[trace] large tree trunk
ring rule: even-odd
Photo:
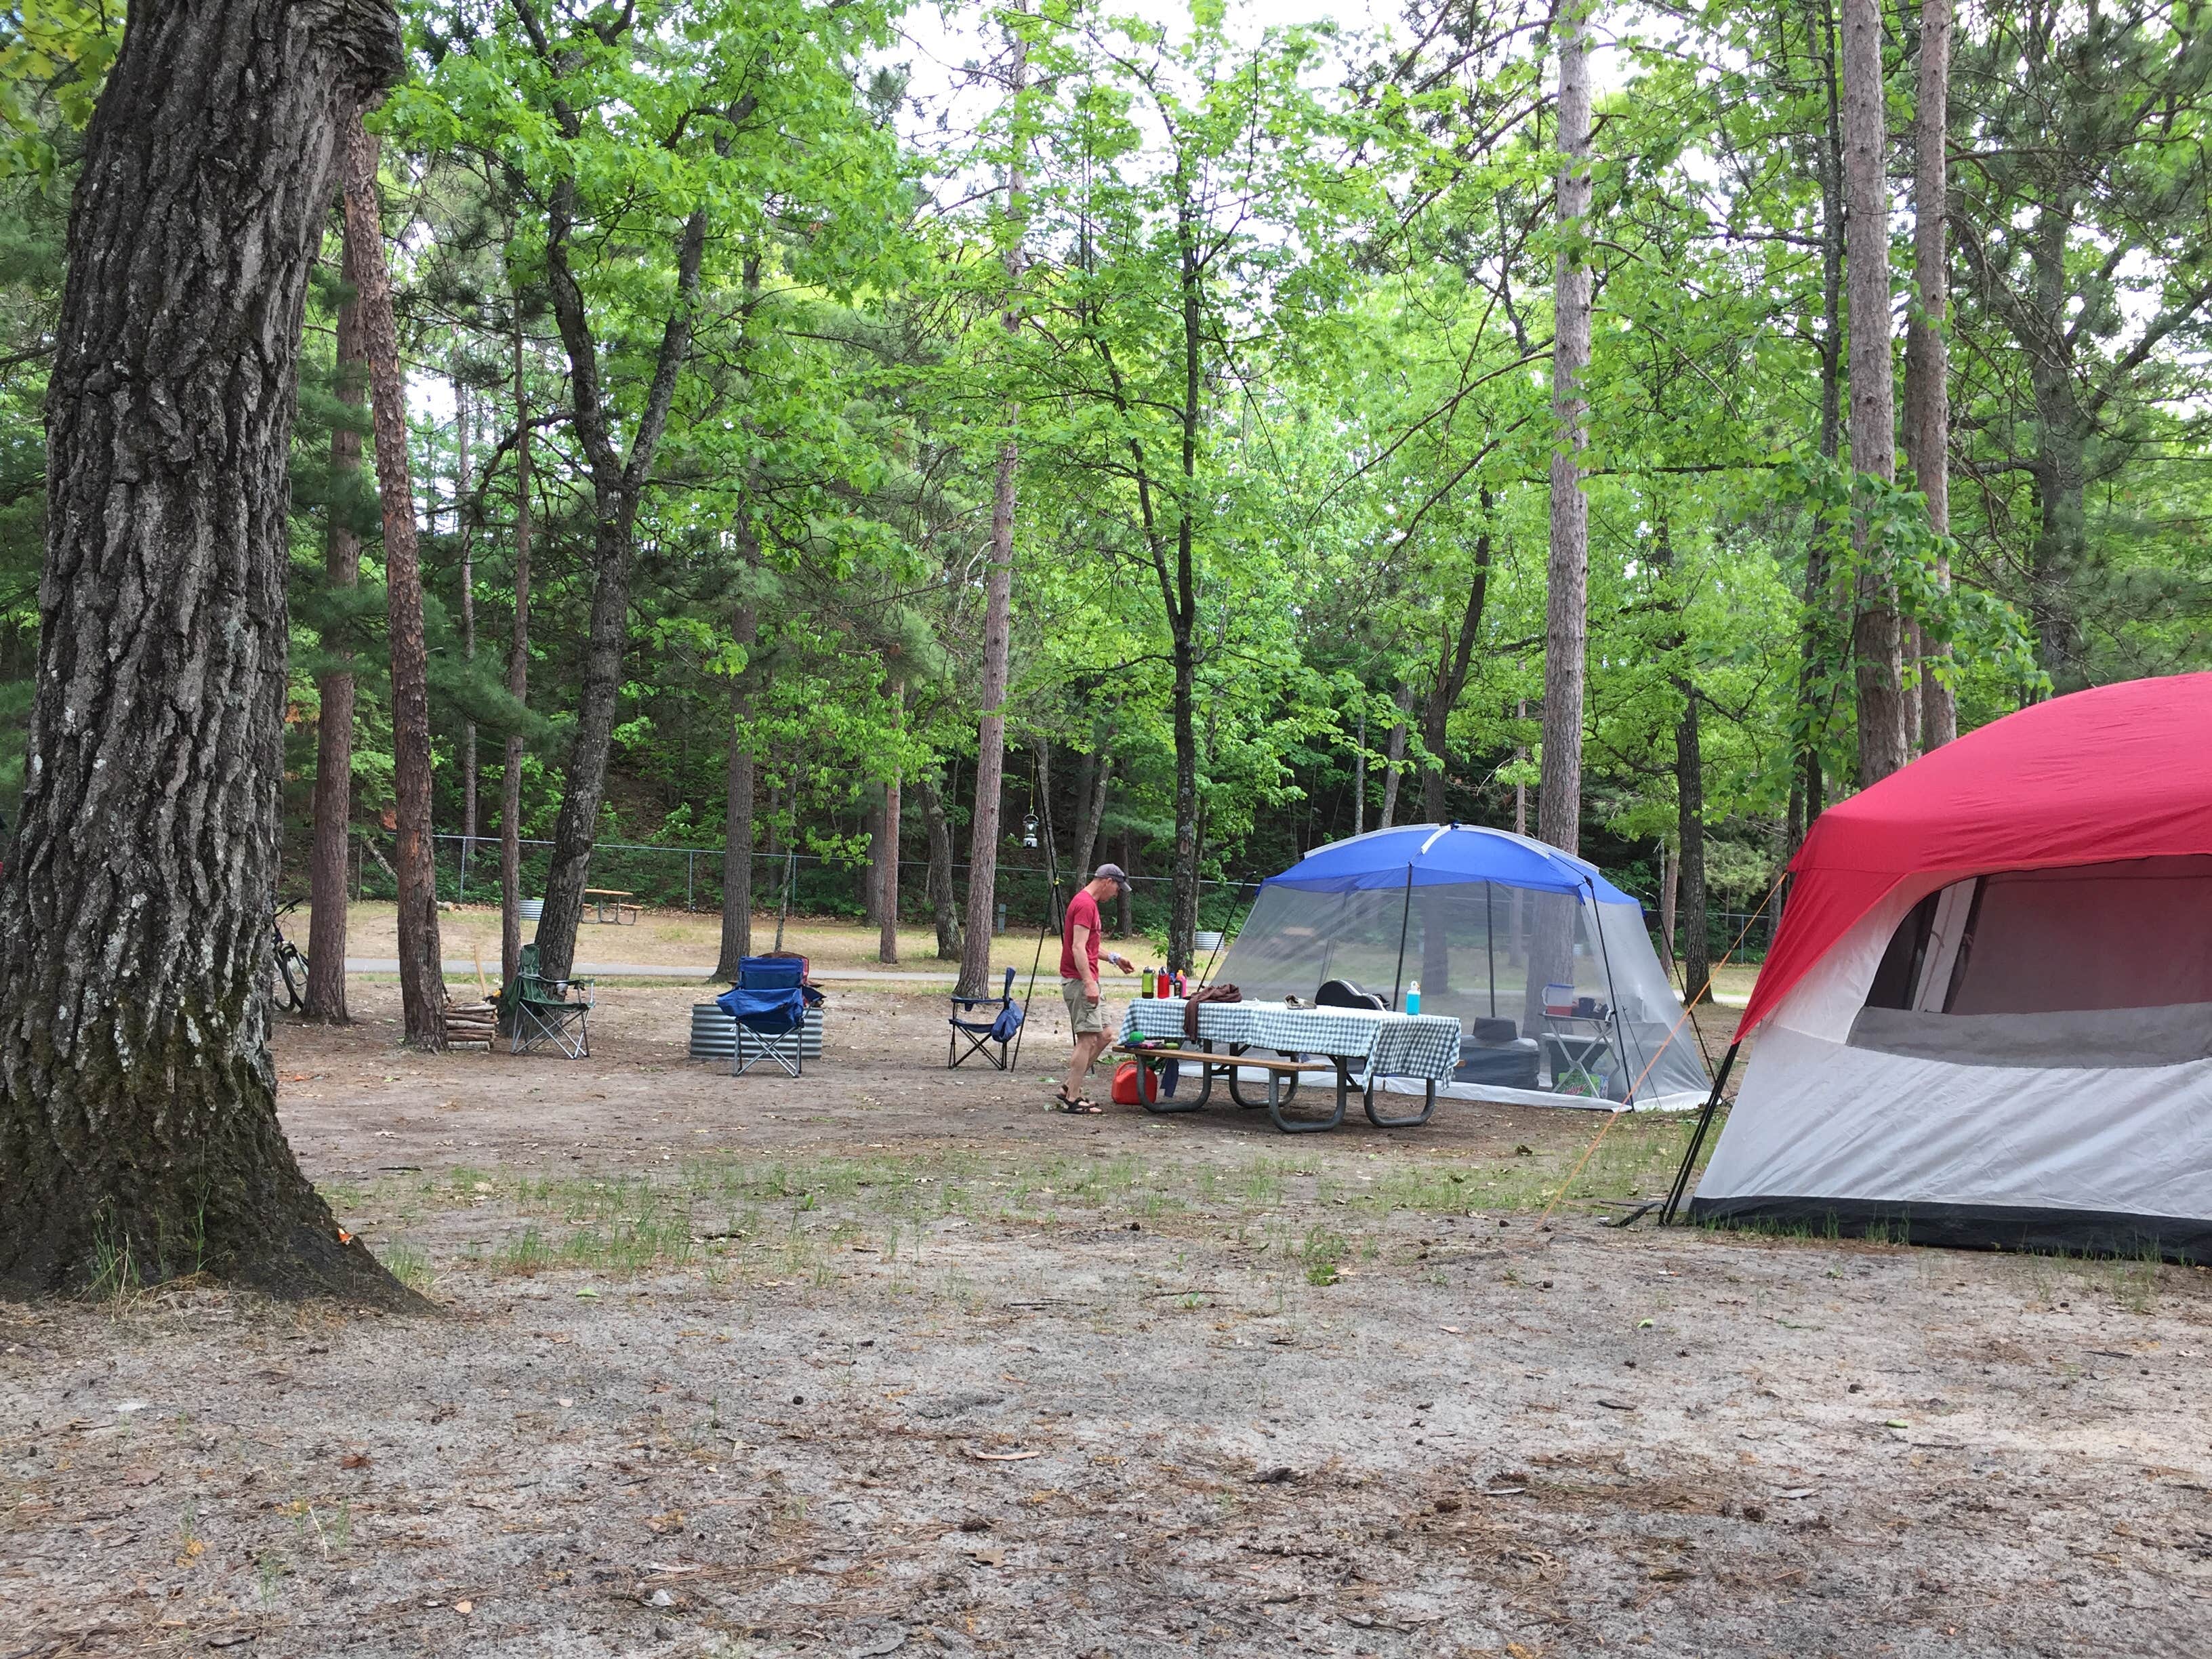
[[[1893,480],[1895,408],[1892,339],[1881,23],[1877,0],[1841,0],[1843,162],[1849,317],[1850,434],[1853,472]],[[1894,578],[1874,546],[1869,513],[1863,508],[1854,515],[1853,542],[1861,560],[1853,632],[1854,679],[1856,690],[1859,785],[1868,787],[1904,766],[1908,757],[1908,698],[1903,684],[1903,637]]]
[[[519,704],[527,700],[532,468],[530,428],[524,373],[523,337],[519,317],[514,343],[514,386],[516,410],[516,504],[513,581],[514,604],[507,662],[507,689]],[[514,732],[506,739],[502,779],[501,836],[502,978],[511,981],[520,971],[521,879],[520,858],[521,773],[524,745],[521,733]]]
[[[1124,887],[1117,896],[1116,936],[1126,939],[1133,933],[1133,888]],[[1121,864],[1125,875],[1133,877],[1133,832],[1125,826],[1122,835]]]
[[[996,465],[991,549],[986,579],[986,606],[977,758],[969,838],[966,919],[957,990],[963,996],[982,996],[989,973],[1005,751],[1005,704],[1009,678],[1012,536],[1018,457],[1016,441],[1010,436],[1001,446]]]
[[[1587,405],[1581,386],[1590,353],[1591,273],[1583,244],[1591,197],[1589,170],[1591,116],[1587,15],[1582,0],[1569,0],[1559,18],[1559,125],[1558,229],[1561,240],[1555,270],[1555,334],[1552,391],[1554,433],[1550,469],[1550,534],[1545,682],[1537,837],[1572,854],[1578,850],[1586,638],[1587,502],[1581,483],[1580,457],[1586,442]]]
[[[1591,273],[1583,243],[1591,198],[1589,171],[1591,109],[1586,12],[1581,0],[1567,0],[1558,21],[1559,170],[1557,186],[1559,247],[1555,268],[1555,330],[1552,391],[1553,435],[1550,470],[1547,635],[1537,836],[1571,854],[1578,852],[1587,623],[1588,505],[1580,478],[1588,410],[1582,384],[1591,351]],[[1523,1011],[1523,1030],[1540,1030],[1543,986],[1571,976],[1575,906],[1553,896],[1535,896]]]
[[[1917,301],[1910,313],[1906,343],[1905,445],[1917,482],[1926,500],[1931,527],[1939,537],[1948,535],[1948,352],[1943,330],[1948,305],[1947,172],[1948,90],[1953,27],[1951,0],[1921,0],[1916,102],[1915,271]],[[1957,736],[1955,696],[1936,672],[1949,658],[1946,646],[1921,654],[1919,696],[1922,749],[1940,747]],[[1947,590],[1951,580],[1948,555],[1939,555],[1937,584]]]
[[[1073,867],[1073,877],[1079,884],[1091,874],[1109,795],[1114,760],[1110,752],[1100,752],[1095,756],[1082,805],[1083,813]]]
[[[1195,932],[1199,850],[1199,800],[1195,724],[1195,673],[1197,652],[1188,629],[1180,628],[1172,644],[1172,729],[1176,751],[1175,833],[1166,967],[1171,971],[1193,969],[1193,938]],[[1191,568],[1188,550],[1182,562],[1186,572]],[[1188,585],[1183,592],[1195,599]],[[1188,523],[1186,516],[1184,533],[1188,538]]]
[[[325,672],[319,679],[313,838],[310,865],[311,907],[306,1011],[309,1018],[348,1024],[345,963],[347,944],[351,762],[356,686],[349,666]],[[335,590],[350,590],[359,584],[361,537],[353,520],[353,490],[361,470],[362,404],[366,393],[366,349],[359,304],[359,242],[348,230],[343,240],[342,273],[346,289],[336,318],[337,392],[346,410],[332,427],[325,566],[325,582]],[[326,653],[350,653],[354,642],[349,629],[323,642]]]
[[[1358,719],[1355,739],[1353,774],[1352,793],[1354,809],[1353,836],[1358,837],[1364,832],[1368,762],[1366,714],[1364,708]]]
[[[1486,526],[1477,536],[1473,574],[1456,636],[1444,641],[1424,710],[1423,742],[1431,757],[1423,774],[1425,817],[1430,823],[1446,822],[1448,724],[1462,695],[1470,668],[1474,645],[1479,637],[1486,610],[1487,581],[1492,557],[1492,537],[1486,520],[1492,501],[1488,489],[1479,492]]]
[[[2039,514],[2031,556],[2030,611],[2042,665],[2061,692],[2083,684],[2081,629],[2073,599],[2072,586],[2087,562],[2086,497],[2087,425],[2081,410],[2070,352],[2053,344],[2029,354],[2029,378],[2037,417],[2033,477]],[[2032,279],[2030,302],[2045,342],[2064,342],[2073,289],[2067,278],[2065,258],[2071,222],[2070,202],[2039,210],[2030,242]]]
[[[1675,733],[1675,775],[1677,782],[1680,946],[1686,1005],[1709,998],[1711,973],[1710,924],[1705,868],[1703,777],[1699,719],[1700,697],[1696,687],[1686,677],[1676,676],[1674,684],[1685,701]]]
[[[706,209],[698,207],[686,219],[678,240],[673,301],[665,320],[652,382],[645,393],[626,459],[616,449],[615,421],[604,397],[593,319],[568,261],[568,240],[575,225],[576,185],[571,177],[556,182],[550,202],[546,267],[551,304],[570,367],[572,424],[590,468],[596,517],[592,562],[593,585],[574,730],[555,830],[544,901],[537,935],[542,971],[550,978],[565,979],[571,970],[622,693],[631,573],[635,550],[635,526],[682,370],[690,356],[706,236]]]
[[[403,70],[397,18],[388,5],[181,0],[131,9],[121,50],[91,123],[74,201],[48,401],[46,555],[24,804],[0,899],[0,1290],[19,1295],[127,1285],[203,1270],[280,1291],[409,1299],[358,1243],[346,1243],[283,1139],[266,1041],[270,917],[277,869],[287,664],[288,473],[304,296],[337,177],[338,102],[371,95]]]
[[[714,977],[735,984],[743,958],[751,954],[752,866],[756,835],[756,795],[757,765],[754,745],[752,694],[755,678],[750,659],[758,638],[757,612],[750,598],[738,606],[732,624],[733,641],[747,653],[747,662],[732,679],[730,690],[730,736],[726,763],[725,846],[720,959]]]
[[[986,583],[986,605],[976,772],[970,826],[966,918],[957,992],[965,997],[984,996],[990,971],[1005,744],[1005,705],[1009,683],[1012,544],[1017,499],[1018,405],[1010,402],[1005,412],[1008,434],[1000,446],[994,467],[992,532]],[[1006,256],[1006,275],[1010,291],[1024,269],[1021,233],[1027,184],[1021,167],[1009,167],[1006,185],[1008,219],[1017,228]],[[1025,49],[1017,41],[1012,88],[1018,93],[1025,83]],[[1010,305],[1000,320],[1009,336],[1018,331],[1018,314]]]
[[[1836,71],[1837,50],[1832,11],[1823,1],[1817,24],[1808,22],[1808,50],[1820,65],[1826,118],[1817,154],[1820,196],[1823,303],[1820,343],[1820,453],[1830,462],[1838,458],[1842,442],[1844,214],[1840,99]],[[1829,711],[1815,706],[1828,647],[1831,604],[1828,550],[1832,529],[1824,518],[1816,515],[1808,543],[1801,627],[1796,762],[1787,818],[1788,852],[1792,855],[1812,823],[1826,807],[1826,775],[1820,738]]]
[[[344,199],[348,234],[360,245],[360,308],[368,350],[377,472],[381,507],[391,667],[394,788],[397,812],[398,941],[404,1039],[411,1046],[434,1051],[443,1047],[446,1000],[437,908],[432,817],[432,758],[422,584],[407,436],[405,393],[377,191],[378,142],[365,131],[356,111],[349,124]]]
[[[937,936],[936,957],[938,960],[958,962],[961,955],[960,921],[952,872],[952,840],[940,786],[933,773],[924,773],[918,781],[928,837],[927,892]]]
[[[1393,696],[1401,714],[1390,731],[1386,744],[1386,763],[1382,799],[1376,828],[1385,830],[1394,827],[1397,802],[1402,776],[1407,726],[1405,715],[1410,707],[1410,686],[1401,681]]]
[[[865,814],[867,859],[863,879],[864,928],[879,928],[881,921],[884,855],[884,784],[873,781],[864,786],[866,794]]]
[[[470,447],[471,410],[468,386],[456,376],[453,386],[456,404],[456,526],[459,538],[459,597],[465,660],[472,662],[476,654],[476,632],[473,588],[473,525],[466,506],[471,483]],[[465,884],[468,860],[478,829],[477,727],[473,719],[463,719],[460,762],[462,775],[462,872]]]
[[[883,784],[883,874],[875,900],[883,908],[883,917],[876,934],[876,959],[890,967],[898,967],[898,775],[894,774]]]

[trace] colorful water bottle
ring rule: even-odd
[[[1420,1012],[1420,988],[1418,981],[1409,981],[1406,1001],[1405,1012],[1409,1015],[1418,1015]]]
[[[1152,999],[1155,994],[1155,976],[1153,969],[1147,967],[1141,973],[1139,994],[1140,999]]]

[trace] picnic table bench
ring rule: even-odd
[[[641,914],[641,907],[633,902],[635,895],[628,890],[586,889],[584,894],[586,900],[594,908],[596,921],[617,925],[635,925]]]
[[[1364,1109],[1371,1123],[1388,1129],[1425,1124],[1434,1111],[1437,1082],[1449,1079],[1458,1057],[1461,1028],[1455,1018],[1332,1007],[1309,1009],[1266,1002],[1200,1003],[1196,1045],[1185,1035],[1183,999],[1139,999],[1128,1005],[1119,1046],[1151,1060],[1195,1065],[1200,1073],[1197,1094],[1187,1100],[1140,1098],[1148,1112],[1170,1113],[1199,1110],[1207,1103],[1215,1076],[1226,1076],[1233,1101],[1249,1109],[1265,1105],[1274,1127],[1284,1133],[1321,1132],[1341,1125],[1355,1078],[1360,1080]],[[1308,1057],[1322,1060],[1335,1075],[1334,1111],[1322,1118],[1291,1118],[1284,1115],[1303,1072],[1315,1067]],[[1384,1076],[1419,1077],[1425,1085],[1419,1113],[1386,1117],[1376,1110],[1376,1085]],[[1239,1087],[1239,1071],[1265,1073],[1266,1099],[1247,1100]]]

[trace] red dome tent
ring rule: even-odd
[[[1822,815],[1796,856],[1781,927],[1737,1034],[1760,1036],[1741,1094],[1691,1208],[1696,1218],[1882,1231],[1929,1242],[2160,1251],[2212,1259],[2212,673],[2102,687],[2033,707],[1966,735]]]

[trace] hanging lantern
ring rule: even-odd
[[[1034,849],[1039,845],[1037,819],[1032,812],[1025,817],[1022,845],[1024,848]]]

